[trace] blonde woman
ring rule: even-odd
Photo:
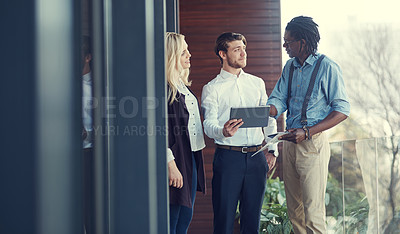
[[[202,150],[205,146],[202,126],[197,98],[189,88],[192,83],[188,80],[191,54],[189,53],[188,46],[183,35],[170,32],[166,32],[166,72],[168,88],[168,147],[167,151],[168,171],[170,191],[170,234],[176,234],[187,233],[188,228],[192,218],[196,191],[200,191],[205,193],[205,177]]]

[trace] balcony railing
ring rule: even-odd
[[[351,140],[331,143],[331,158],[329,166],[329,174],[326,199],[328,233],[398,233],[400,229],[400,162],[399,149],[400,137],[384,137],[382,138],[374,138],[359,140]]]

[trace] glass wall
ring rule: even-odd
[[[329,166],[329,174],[326,199],[327,209],[327,221],[329,233],[396,233],[400,228],[400,194],[397,192],[400,188],[399,177],[400,179],[399,156],[399,145],[400,137],[384,137],[359,140],[344,141],[331,143],[332,156]]]
[[[166,88],[164,73],[164,61],[165,1],[161,0],[148,1],[144,0],[137,1],[124,0],[114,1],[104,0],[100,1],[82,0],[81,35],[90,37],[92,53],[91,59],[93,83],[93,118],[94,156],[91,165],[84,165],[84,172],[92,170],[93,201],[91,213],[94,233],[125,233],[133,231],[139,233],[163,233],[168,229],[166,163],[165,153],[166,147],[166,135],[153,129],[165,129],[166,119],[166,104],[164,99]]]
[[[1,76],[2,80],[0,103],[3,109],[1,117],[3,136],[0,151],[3,160],[0,166],[2,190],[0,194],[0,233],[75,233],[94,233],[98,234],[117,233],[168,233],[168,192],[166,158],[166,135],[151,130],[165,128],[166,117],[164,62],[165,0],[103,0],[99,1],[85,0],[21,0],[17,1],[0,1],[1,17],[0,24],[5,33],[2,38]],[[83,120],[83,113],[93,113],[93,122]],[[90,148],[93,152],[89,161],[85,151]],[[92,81],[91,88],[83,84],[88,80]],[[88,99],[82,99],[89,89]],[[85,196],[90,186],[90,196]],[[93,139],[91,147],[86,143]],[[140,133],[134,129],[144,129]],[[90,202],[90,210],[85,209]]]

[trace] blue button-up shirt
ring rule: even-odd
[[[313,91],[307,109],[307,126],[312,126],[318,123],[329,115],[333,111],[337,111],[349,116],[350,112],[350,107],[340,67],[333,61],[326,56],[322,61],[317,75]],[[288,60],[283,69],[282,74],[268,100],[266,104],[275,106],[277,110],[276,118],[280,116],[283,112],[287,110],[288,84],[291,63],[293,62],[295,68],[293,74],[291,89],[291,97],[289,105],[289,115],[287,116],[286,123],[288,129],[293,128],[301,128],[301,111],[303,103],[310,81],[312,72],[317,62],[317,59],[322,55],[318,54],[315,57],[311,55],[308,57],[302,67],[296,58]]]

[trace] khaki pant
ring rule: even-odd
[[[311,233],[326,233],[325,214],[325,195],[328,171],[328,165],[330,157],[330,147],[325,133],[320,133],[313,136],[311,140],[306,140],[298,144],[296,144],[286,141],[283,144],[283,172],[287,204],[289,217],[291,221],[296,234]]]

